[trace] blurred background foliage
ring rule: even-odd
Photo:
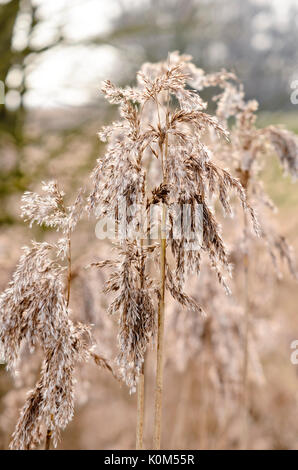
[[[261,110],[290,113],[294,110],[289,98],[291,93],[290,84],[295,77],[297,60],[298,20],[298,6],[293,2],[272,2],[257,0],[117,0],[104,1],[84,0],[61,0],[53,2],[42,0],[0,0],[0,44],[1,52],[0,79],[5,83],[6,105],[0,105],[0,162],[1,166],[0,185],[1,213],[0,223],[13,223],[16,217],[7,208],[7,197],[25,189],[44,168],[45,162],[64,152],[79,137],[90,131],[90,123],[106,121],[107,110],[99,95],[100,81],[105,78],[110,78],[120,84],[126,84],[132,81],[136,71],[144,61],[157,61],[167,56],[168,51],[176,50],[193,55],[195,63],[210,72],[224,67],[236,72],[243,83],[249,98],[254,97],[260,102]],[[90,137],[90,147],[86,152],[82,166],[88,168],[99,148],[94,132]],[[45,134],[55,134],[54,142],[45,144]],[[47,148],[46,159],[36,155]],[[28,162],[27,152],[34,154],[33,162]]]

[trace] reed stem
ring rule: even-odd
[[[248,245],[248,218],[246,213],[244,211],[244,247],[245,251],[243,261],[244,287],[244,319],[245,323],[244,338],[243,365],[242,392],[243,423],[244,448],[247,449],[248,445],[249,437],[248,406],[248,383],[247,376],[248,372],[249,350],[249,330],[250,322],[249,299],[249,268]],[[248,190],[250,175],[249,170],[245,171],[242,171],[240,179],[241,183],[245,190],[247,201],[249,197]]]
[[[71,236],[70,231],[68,231],[67,240],[68,247],[67,254],[67,261],[68,265],[67,270],[68,268],[67,281],[67,290],[66,299],[67,307],[69,306],[70,296],[71,275]],[[51,446],[51,439],[52,433],[51,429],[47,429],[45,444],[44,450],[50,450]]]
[[[155,413],[154,428],[153,447],[155,450],[159,450],[161,446],[161,435],[162,413],[162,402],[163,380],[163,352],[164,330],[165,302],[165,279],[166,257],[166,206],[163,202],[162,209],[162,217],[160,235],[160,296],[158,310],[158,322],[157,345],[156,379],[155,388]],[[166,133],[165,142],[165,149],[163,149],[163,143],[160,143],[160,150],[163,178],[163,184],[165,184],[167,179],[166,176],[166,163],[168,148],[168,138]],[[158,101],[156,100],[157,104],[159,123],[161,128]],[[168,105],[167,103],[166,125],[168,126]]]
[[[136,450],[143,450],[143,440],[144,418],[144,414],[145,406],[144,408],[145,398],[145,368],[143,362],[141,373],[139,377],[137,389],[137,415],[136,438]]]
[[[144,363],[143,361],[141,372],[138,379],[137,392],[137,415],[136,436],[136,450],[140,450],[143,449],[143,430],[144,426],[145,404],[145,360],[146,354],[144,357]],[[141,290],[144,286],[144,274],[145,268],[143,254],[143,239],[141,239],[141,254],[142,258],[141,273]]]
[[[248,226],[246,213],[244,214],[244,218],[245,248],[246,252],[245,252],[243,261],[244,267],[244,311],[245,319],[244,342],[243,371],[243,379],[242,383],[243,389],[243,423],[244,429],[243,433],[244,437],[244,447],[247,448],[248,447],[249,435],[248,410],[248,372],[249,350],[249,329],[250,323],[249,300],[249,262],[248,258],[247,235],[247,230]]]
[[[163,348],[164,330],[165,292],[165,273],[166,251],[166,239],[161,237],[160,265],[161,269],[161,277],[160,298],[158,312],[158,323],[157,346],[157,357],[156,374],[155,397],[155,410],[154,433],[153,449],[159,450],[161,445],[161,429],[162,407],[163,374]],[[163,221],[162,227],[165,227],[165,207],[163,204],[163,213],[162,217]]]
[[[45,450],[50,450],[51,440],[51,434],[52,434],[50,429],[47,430],[45,445]]]

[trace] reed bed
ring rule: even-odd
[[[73,418],[75,373],[78,364],[90,361],[112,373],[114,378],[124,382],[131,393],[136,392],[136,449],[144,449],[144,431],[148,417],[152,415],[151,448],[162,449],[162,410],[167,400],[163,392],[165,363],[171,362],[175,368],[187,371],[188,363],[201,379],[202,389],[201,419],[207,423],[209,414],[213,412],[207,397],[216,396],[221,404],[217,409],[226,411],[217,417],[222,429],[228,426],[231,398],[238,396],[244,415],[242,434],[244,448],[249,446],[249,367],[254,369],[253,380],[263,380],[253,305],[255,297],[250,288],[250,259],[258,242],[265,245],[272,260],[276,275],[280,277],[279,258],[286,261],[292,275],[297,278],[294,256],[289,243],[267,223],[264,215],[267,209],[274,210],[274,206],[262,187],[261,166],[265,158],[276,153],[284,171],[296,179],[298,171],[298,138],[287,130],[272,126],[260,129],[255,126],[257,102],[245,100],[243,88],[234,74],[224,70],[209,75],[191,63],[191,57],[174,52],[170,54],[165,62],[144,64],[137,74],[135,87],[120,88],[107,81],[103,83],[102,92],[107,100],[119,107],[119,120],[101,129],[99,136],[106,146],[91,175],[92,188],[89,194],[80,189],[71,206],[65,202],[65,195],[56,182],[42,183],[42,195],[27,191],[22,198],[22,218],[31,225],[36,224],[58,231],[56,242],[34,242],[25,248],[10,283],[0,298],[0,335],[1,355],[13,374],[25,367],[24,362],[34,353],[41,372],[22,409],[10,445],[12,449],[56,448],[61,432]],[[87,297],[96,296],[96,303],[102,302],[109,318],[118,318],[118,352],[114,361],[108,361],[98,350],[97,331],[109,322],[104,314],[98,326],[94,317],[97,306],[88,307],[88,317],[84,323],[76,320],[71,308],[71,296],[75,295],[76,278],[80,280],[80,293],[89,288]],[[97,221],[97,237],[110,239],[108,258],[104,253],[91,253],[89,266],[72,263],[72,235],[80,228],[79,221],[89,218]],[[155,374],[155,409],[146,409],[146,379],[149,373]],[[214,115],[207,113],[208,104],[199,95],[206,88],[221,90],[215,97],[216,110]],[[242,300],[233,298],[230,287],[234,283],[232,272],[236,280],[243,278]],[[156,353],[155,369],[148,372],[147,354],[152,350]],[[181,415],[190,389],[183,385],[181,391]],[[208,425],[202,431],[208,442]],[[226,217],[235,217],[227,227]],[[223,238],[223,232],[229,243],[229,250]],[[179,434],[178,427],[174,433],[174,441]]]

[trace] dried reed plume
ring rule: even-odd
[[[298,175],[298,137],[294,134],[277,126],[270,126],[260,129],[256,127],[256,112],[258,108],[258,102],[254,100],[246,101],[242,85],[229,83],[222,86],[223,92],[215,98],[217,102],[217,115],[221,122],[227,124],[230,117],[235,117],[235,124],[231,131],[229,145],[219,145],[215,143],[215,151],[220,158],[225,160],[233,167],[245,190],[247,199],[263,213],[265,208],[275,211],[276,207],[264,190],[262,183],[259,178],[259,174],[262,167],[262,160],[269,155],[276,154],[285,173],[291,176],[294,181]],[[271,257],[277,276],[281,276],[278,259],[285,260],[293,277],[298,279],[296,264],[292,249],[283,235],[278,234],[263,214],[260,234]],[[247,219],[245,215],[243,224],[244,250],[243,266],[244,274],[244,305],[246,321],[246,331],[244,343],[243,390],[244,410],[248,408],[247,379],[249,339],[251,330],[249,279],[249,253],[251,256],[251,249],[249,245],[250,239],[247,227]],[[245,438],[247,446],[248,434]]]
[[[107,215],[116,219],[117,227],[122,225],[119,202],[125,199],[126,205],[139,204],[146,207],[147,214],[160,203],[162,207],[158,241],[145,236],[133,239],[126,233],[119,245],[119,260],[97,263],[98,267],[108,266],[115,269],[106,285],[106,292],[116,292],[116,297],[109,309],[110,313],[119,313],[119,362],[123,370],[123,377],[133,391],[141,372],[145,352],[151,338],[154,334],[157,315],[157,360],[154,441],[154,448],[159,450],[161,439],[161,419],[165,293],[166,289],[185,308],[201,314],[201,307],[183,291],[187,273],[200,273],[201,256],[206,253],[220,283],[228,290],[223,272],[230,272],[227,251],[221,236],[220,227],[210,206],[210,198],[216,194],[225,213],[229,215],[232,211],[229,202],[229,191],[234,189],[245,211],[249,214],[256,231],[258,226],[253,210],[247,203],[245,191],[237,178],[232,177],[228,171],[217,166],[212,158],[212,151],[202,142],[207,130],[211,129],[220,137],[228,139],[228,133],[215,117],[205,113],[206,104],[195,90],[186,89],[187,84],[201,88],[204,84],[223,84],[232,76],[224,71],[215,75],[207,75],[190,63],[190,57],[172,53],[166,62],[154,64],[144,64],[137,76],[137,87],[117,88],[107,80],[104,84],[102,90],[108,100],[120,106],[120,120],[105,128],[99,133],[103,141],[108,140],[107,151],[93,171],[94,188],[89,198],[89,210],[94,210],[99,218]],[[198,206],[201,207],[201,225],[203,236],[199,246],[197,235],[192,240],[184,231],[178,240],[174,235],[177,222],[174,207],[181,207],[189,205],[189,224],[192,229],[197,228],[194,221]],[[161,178],[159,182],[152,181],[149,174],[150,161],[159,160]],[[142,214],[136,212],[134,216],[136,231],[141,227]],[[158,270],[158,280],[152,274],[152,262]],[[125,222],[130,223],[133,216],[127,213]]]
[[[51,438],[56,447],[60,430],[64,429],[72,418],[74,410],[74,370],[78,363],[93,358],[97,364],[109,367],[105,360],[94,354],[90,326],[72,322],[70,315],[69,305],[70,283],[70,234],[74,229],[82,213],[82,193],[80,192],[73,206],[65,207],[63,195],[54,181],[48,184],[43,184],[44,196],[28,192],[23,195],[22,215],[31,225],[35,222],[49,227],[53,227],[65,234],[67,238],[60,238],[56,244],[32,242],[31,247],[25,247],[16,270],[8,287],[0,297],[0,339],[1,351],[9,369],[16,371],[22,359],[22,351],[27,344],[32,354],[38,346],[44,354],[40,373],[40,377],[35,386],[29,393],[26,402],[23,407],[10,444],[11,449],[31,449],[39,445],[43,440],[45,429],[47,429],[46,448],[49,448]],[[68,261],[68,268],[63,267],[65,257]],[[67,284],[65,289],[65,270],[67,270]]]
[[[145,356],[149,346],[156,346],[156,371],[153,449],[161,449],[165,313],[167,308],[169,315],[167,338],[175,338],[175,351],[184,349],[182,356],[185,365],[199,353],[210,366],[209,375],[204,368],[204,385],[226,390],[226,384],[237,383],[242,372],[244,409],[247,417],[248,399],[247,392],[248,358],[254,360],[255,368],[261,376],[260,362],[254,342],[250,314],[252,304],[249,288],[249,255],[257,232],[266,245],[279,276],[279,258],[286,261],[292,274],[298,276],[291,248],[284,237],[273,230],[263,216],[264,207],[274,208],[259,179],[261,164],[264,158],[276,152],[283,169],[295,179],[298,174],[298,138],[287,130],[271,126],[259,130],[256,125],[257,101],[245,101],[244,92],[235,75],[224,70],[209,75],[191,63],[191,57],[174,51],[165,62],[144,64],[138,73],[136,87],[119,88],[106,80],[101,90],[108,101],[119,106],[120,119],[101,129],[99,136],[107,144],[105,153],[97,162],[92,174],[92,190],[86,202],[80,189],[73,205],[67,206],[62,192],[55,181],[42,185],[43,195],[26,192],[22,199],[22,216],[31,226],[35,223],[56,230],[60,234],[57,241],[50,244],[34,242],[24,250],[11,281],[0,297],[0,351],[9,369],[15,372],[28,357],[22,353],[26,347],[37,356],[38,349],[43,357],[39,378],[24,405],[11,441],[11,449],[34,449],[44,441],[47,450],[52,442],[56,447],[61,432],[72,418],[74,410],[74,372],[77,364],[92,359],[98,365],[114,373],[107,361],[94,352],[94,341],[91,329],[92,314],[84,324],[74,321],[70,307],[71,282],[73,278],[71,241],[73,232],[86,209],[97,217],[102,226],[107,222],[109,236],[114,239],[114,255],[89,265],[109,270],[104,286],[104,293],[113,296],[107,314],[119,317],[117,362],[121,377],[132,392],[137,391],[136,449],[143,449],[145,374]],[[236,252],[239,259],[234,263],[244,271],[244,306],[223,301],[219,289],[231,293],[226,277],[231,275],[231,263]],[[223,240],[218,207],[226,217],[235,214],[240,221],[238,202],[244,213],[243,223],[233,230],[232,257]],[[217,102],[216,115],[207,114],[207,105],[198,93],[206,87],[220,87],[221,93],[213,98]],[[252,208],[257,207],[262,214],[260,227]],[[173,313],[166,294],[170,294],[177,306]],[[225,343],[217,348],[217,339],[224,331]],[[235,118],[235,123],[228,133],[229,118]],[[207,319],[201,317],[204,310],[211,314]],[[200,285],[195,280],[202,270]],[[239,226],[243,234],[239,245]],[[93,278],[92,288],[98,290]],[[214,274],[219,282],[215,287]],[[236,197],[230,200],[232,190]]]

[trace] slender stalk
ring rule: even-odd
[[[145,405],[145,366],[146,354],[144,360],[138,382],[137,389],[137,414],[136,437],[136,450],[140,450],[143,449],[143,431],[144,427]],[[143,218],[141,212],[141,239],[140,243],[141,259],[141,282],[140,288],[144,289],[145,264],[143,253],[144,240],[143,225]],[[145,203],[147,174],[145,172],[143,187],[142,192],[143,200],[143,204]]]
[[[161,445],[161,428],[162,406],[163,373],[163,346],[164,330],[165,292],[165,273],[166,251],[166,238],[161,238],[160,260],[161,276],[160,298],[158,312],[158,323],[157,346],[156,380],[155,391],[155,410],[154,433],[153,449],[159,450]],[[162,231],[165,224],[165,205],[163,205],[162,224]]]
[[[201,421],[201,438],[200,449],[209,449],[210,437],[210,432],[209,428],[210,416],[212,412],[212,409],[215,405],[215,389],[213,392],[211,389],[209,379],[209,374],[210,362],[212,354],[211,334],[211,330],[210,321],[207,319],[204,333],[206,345],[202,355],[202,383],[205,385],[202,388],[202,398]]]
[[[243,370],[243,380],[242,384],[243,388],[243,413],[244,437],[245,449],[248,445],[249,434],[248,411],[248,382],[247,378],[248,370],[248,360],[249,338],[250,315],[249,308],[249,265],[247,247],[247,217],[244,213],[244,221],[245,243],[245,251],[243,263],[244,265],[244,308],[245,320],[244,343]]]
[[[248,231],[248,221],[247,214],[244,212],[244,247],[245,251],[243,261],[243,265],[244,283],[243,287],[244,291],[244,319],[245,323],[244,338],[243,363],[242,392],[243,423],[244,448],[248,448],[249,436],[248,406],[249,397],[248,394],[248,382],[247,377],[248,373],[249,351],[250,318],[249,303],[249,268],[248,245],[248,239],[247,235]],[[250,176],[249,171],[242,171],[240,179],[243,186],[246,192],[246,197],[248,201],[248,188]]]
[[[51,435],[52,433],[50,429],[47,430],[45,445],[45,450],[50,450],[51,440]]]
[[[159,450],[161,446],[161,435],[162,413],[162,402],[163,380],[163,351],[164,329],[165,307],[165,278],[166,256],[166,206],[163,202],[162,209],[162,215],[160,239],[160,297],[158,311],[158,322],[157,345],[156,379],[155,388],[155,413],[154,428],[153,447],[155,450]],[[167,157],[168,141],[167,135],[166,133],[165,142],[165,149],[163,149],[163,143],[160,141],[160,149],[163,177],[163,183],[166,183],[166,173],[165,166]],[[159,124],[161,128],[158,100],[156,99],[158,114]],[[166,123],[168,126],[168,110],[167,108]]]
[[[136,438],[136,450],[143,450],[143,440],[144,418],[144,413],[145,391],[145,367],[143,362],[142,370],[139,378],[137,390],[137,415]]]
[[[67,290],[66,299],[67,307],[69,306],[70,296],[71,273],[71,238],[70,231],[69,229],[67,236],[67,245],[68,243],[67,258],[68,269],[67,280]],[[51,429],[47,429],[45,444],[44,450],[50,450],[51,446],[51,439],[52,433]]]

